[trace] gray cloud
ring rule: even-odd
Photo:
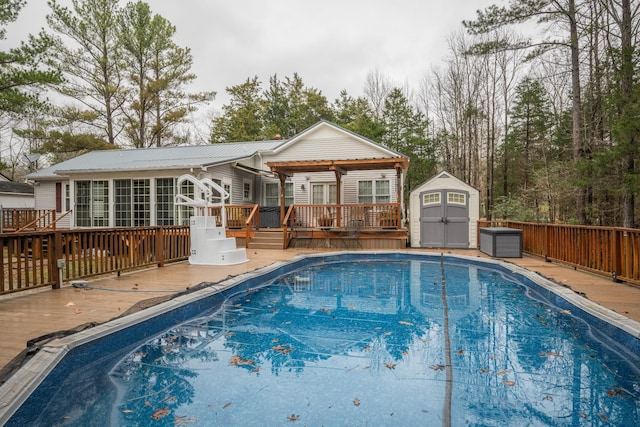
[[[366,75],[376,69],[396,84],[417,87],[421,77],[446,56],[446,38],[461,27],[461,19],[474,19],[475,10],[496,2],[491,0],[460,0],[450,1],[398,0],[392,2],[380,0],[329,0],[312,2],[296,0],[238,0],[231,2],[204,0],[148,0],[152,10],[169,20],[177,28],[176,43],[191,49],[194,59],[194,71],[198,77],[194,90],[216,90],[219,95],[215,104],[219,106],[225,100],[224,87],[236,85],[255,75],[266,85],[270,76],[277,74],[281,78],[298,73],[306,85],[320,89],[331,102],[337,98],[340,90],[345,89],[353,96],[362,96]],[[45,0],[29,0],[16,25],[9,27],[9,37],[20,40],[46,26],[44,15],[49,12]],[[62,5],[71,3],[61,0]]]

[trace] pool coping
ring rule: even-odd
[[[216,283],[209,284],[203,288],[131,314],[114,319],[65,337],[56,339],[46,344],[23,366],[10,377],[0,388],[0,425],[6,423],[66,355],[72,350],[82,345],[122,330],[177,308],[183,307],[200,299],[212,296],[246,281],[266,275],[289,265],[295,264],[307,259],[337,259],[354,255],[360,257],[369,255],[388,256],[391,252],[373,251],[345,251],[333,253],[316,253],[302,254],[285,261],[279,261],[264,267],[232,277]],[[408,255],[413,259],[420,258],[431,260],[442,258],[465,260],[477,265],[492,265],[524,277],[590,315],[640,340],[640,323],[600,305],[572,290],[545,277],[540,274],[504,260],[482,258],[465,255],[431,252],[427,253],[418,253],[410,251],[395,251],[391,254]]]

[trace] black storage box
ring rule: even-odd
[[[522,230],[503,227],[492,227],[490,228],[480,228],[480,251],[493,257],[512,258],[522,258]]]

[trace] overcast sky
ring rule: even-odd
[[[161,15],[177,27],[175,41],[181,46],[191,48],[194,60],[193,71],[198,77],[194,90],[213,90],[219,93],[214,106],[218,108],[226,101],[225,88],[242,83],[256,74],[266,87],[269,77],[277,73],[280,78],[298,73],[306,86],[317,88],[332,102],[337,98],[341,89],[346,89],[351,96],[362,96],[367,73],[376,70],[395,84],[418,88],[421,78],[435,65],[439,65],[447,54],[447,40],[453,32],[460,30],[462,19],[475,19],[475,11],[491,4],[500,4],[502,0],[325,0],[311,2],[302,0],[147,0],[153,12]],[[49,11],[46,0],[29,0],[16,23],[8,28],[8,38],[20,40],[46,26],[45,16]],[[61,0],[61,4],[70,4],[69,0]]]

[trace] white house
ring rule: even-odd
[[[230,205],[259,205],[261,209],[261,227],[279,227],[281,201],[287,206],[295,204],[360,203],[394,203],[401,199],[408,159],[401,154],[327,121],[321,121],[290,139],[280,140],[126,150],[94,151],[29,174],[26,178],[35,185],[35,209],[55,209],[59,217],[70,209],[73,213],[60,220],[57,227],[125,227],[134,226],[188,224],[189,211],[174,205],[177,178],[187,172],[198,178],[209,178],[221,185],[231,194]],[[321,162],[329,163],[324,168],[314,167]]]
[[[411,247],[452,248],[477,248],[477,222],[479,218],[479,191],[450,174],[443,171],[413,190],[410,195],[410,225]]]
[[[33,208],[35,203],[34,198],[34,189],[32,185],[24,183],[15,182],[4,175],[0,173],[0,206],[4,208],[29,209]]]

